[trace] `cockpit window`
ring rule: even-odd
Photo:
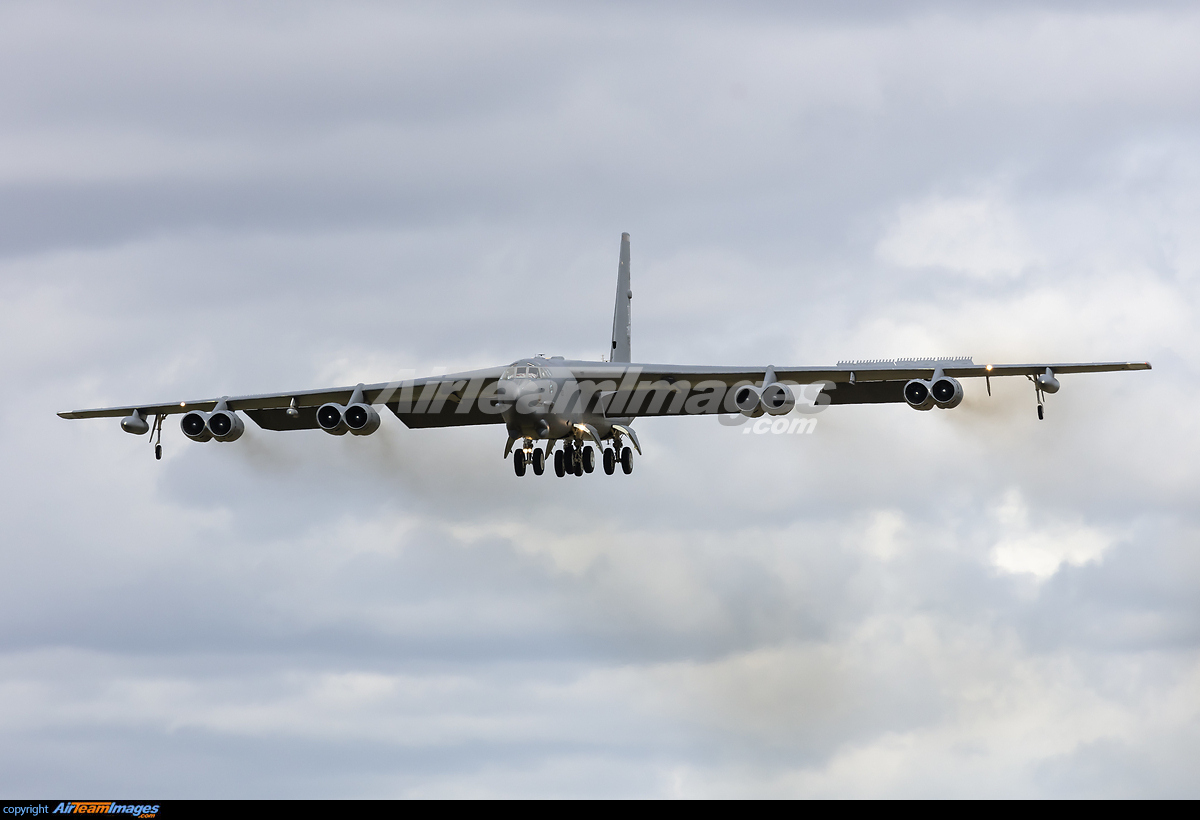
[[[501,378],[505,379],[522,378],[543,378],[547,377],[545,371],[538,367],[533,365],[524,364],[511,366],[505,370]]]

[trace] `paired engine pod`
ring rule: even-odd
[[[923,380],[915,379],[910,381],[904,386],[903,394],[906,402],[915,409],[925,411],[932,409],[936,402],[931,390],[931,384]]]
[[[184,415],[180,425],[183,432],[191,441],[206,442],[212,439],[213,435],[207,425],[208,415],[200,411],[191,411]]]
[[[218,410],[209,415],[207,423],[208,430],[217,441],[226,442],[236,441],[244,433],[245,427],[241,418],[234,412],[227,410]]]
[[[956,407],[963,399],[964,394],[961,384],[955,379],[948,377],[941,377],[934,381],[930,389],[930,393],[938,407],[945,409]]]
[[[351,433],[357,435],[368,435],[376,431],[380,424],[380,418],[378,412],[368,404],[362,403],[357,403],[349,406],[342,415],[344,423]]]
[[[316,415],[318,424],[322,430],[332,435],[345,435],[349,430],[345,418],[346,408],[336,403],[326,403],[319,408]]]
[[[741,413],[749,417],[757,417],[762,415],[764,411],[761,405],[761,393],[759,388],[749,385],[738,387],[734,395],[734,404]]]
[[[786,385],[778,383],[772,383],[761,390],[760,403],[765,412],[772,415],[784,415],[790,412],[797,404],[792,390]]]

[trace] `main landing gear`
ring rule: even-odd
[[[542,475],[545,470],[545,456],[542,448],[535,448],[528,456],[524,450],[517,450],[513,456],[513,461],[515,474],[519,477],[526,475],[527,466],[531,466],[535,475]]]
[[[619,447],[615,452],[613,448],[605,448],[603,455],[603,465],[605,473],[609,475],[614,475],[618,462],[626,475],[631,474],[633,470],[633,453],[631,448],[627,447]]]
[[[597,464],[596,451],[591,447],[569,443],[553,454],[553,468],[555,475],[561,478],[570,475],[581,476],[595,471]],[[602,453],[601,460],[605,474],[614,475],[618,463],[625,474],[631,474],[633,470],[633,451],[628,447],[615,449],[606,447]],[[524,450],[517,450],[513,455],[514,470],[517,476],[525,476],[528,466],[532,465],[534,474],[542,475],[546,466],[546,456],[540,447],[528,453]]]

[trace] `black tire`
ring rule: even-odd
[[[556,475],[561,478],[565,476],[565,464],[564,451],[560,450],[554,453],[554,470]]]
[[[537,448],[533,450],[532,459],[532,465],[534,473],[539,476],[544,474],[545,468],[545,457],[542,448]]]
[[[161,460],[162,456],[162,448],[161,444],[155,444],[155,456],[156,460]]]
[[[623,472],[627,475],[631,474],[633,470],[633,453],[630,447],[623,447],[621,454],[621,465]]]
[[[582,452],[582,464],[584,472],[591,474],[595,468],[595,454],[593,448],[587,447]]]
[[[521,477],[525,475],[526,471],[526,467],[525,456],[523,450],[517,450],[513,456],[513,463],[516,476]]]
[[[1044,419],[1044,411],[1043,406],[1039,404],[1037,410],[1039,420]]]
[[[604,472],[608,475],[613,475],[616,467],[616,459],[612,448],[604,448],[602,460]]]

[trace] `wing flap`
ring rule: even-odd
[[[260,428],[275,431],[283,431],[319,428],[316,417],[317,408],[313,407],[297,408],[298,415],[294,417],[288,414],[287,408],[255,409],[248,409],[244,411]]]

